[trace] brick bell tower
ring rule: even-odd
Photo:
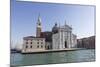
[[[37,22],[36,33],[36,37],[40,37],[40,36],[42,29],[41,21],[40,14],[39,14]]]

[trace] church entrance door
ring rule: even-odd
[[[65,41],[65,48],[67,48],[67,41]]]

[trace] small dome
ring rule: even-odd
[[[58,33],[58,29],[57,24],[56,22],[53,28],[52,27],[52,31],[55,35],[55,33]]]

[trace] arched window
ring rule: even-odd
[[[42,48],[43,48],[42,44],[41,47]]]
[[[29,47],[32,48],[32,45]]]
[[[36,43],[39,44],[39,42]]]
[[[39,45],[36,47],[39,48]]]
[[[32,44],[32,42],[29,43]]]
[[[28,42],[25,43],[28,44]]]

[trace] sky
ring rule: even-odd
[[[31,2],[27,2],[21,1],[11,0],[11,23],[10,21],[11,25],[11,42],[14,47],[17,44],[22,44],[23,41],[23,37],[28,36],[35,36],[36,34],[36,25],[39,14],[40,14],[42,26],[42,31],[51,31],[52,29],[52,28],[56,22],[61,25],[62,27],[65,23],[66,20],[66,25],[67,24],[73,28],[73,33],[77,35],[77,38],[80,38],[87,37],[95,35],[95,7],[93,6],[79,5],[65,4],[61,4],[47,3]]]

